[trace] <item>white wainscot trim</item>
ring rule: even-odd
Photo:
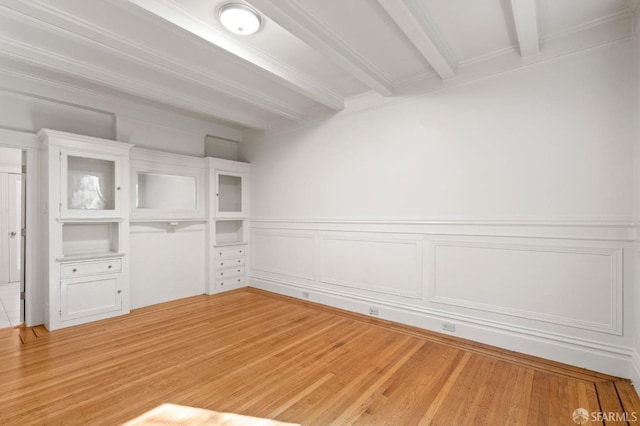
[[[618,335],[622,335],[623,248],[572,246],[551,246],[454,240],[430,240],[429,245],[429,294],[428,301],[458,307],[484,311],[550,323],[586,330]],[[583,318],[521,307],[511,307],[504,303],[500,304],[473,300],[474,294],[480,297],[486,297],[479,294],[483,288],[500,288],[507,293],[515,282],[525,283],[528,277],[537,273],[546,275],[552,281],[552,269],[558,265],[567,263],[567,255],[574,256],[573,260],[593,269],[595,277],[599,276],[607,278],[606,284],[601,282],[588,283],[579,267],[569,270],[565,268],[558,271],[557,281],[582,285],[593,284],[589,292],[580,291],[581,287],[568,289],[563,285],[554,286],[544,282],[530,283],[531,293],[541,291],[539,297],[532,297],[527,301],[521,301],[523,305],[545,304],[545,300],[556,300],[569,296],[568,291],[576,303],[580,303],[580,297],[592,293],[597,285],[605,284],[606,288],[600,287],[600,292],[609,299],[605,304],[596,298],[590,299],[591,306],[577,307],[581,313],[593,312],[597,308],[606,309],[607,321],[593,321]],[[460,249],[456,260],[464,256],[464,251],[473,251],[475,255],[462,269],[459,265],[448,265],[441,258],[445,257],[441,252],[448,249]],[[464,297],[449,297],[445,295],[446,285],[441,279],[455,280],[457,275],[465,275],[465,281],[476,288],[468,286],[464,289],[451,288],[454,293],[464,293]],[[482,275],[488,272],[492,259],[496,265],[500,254],[504,264],[510,260],[521,260],[520,265],[516,262],[512,265],[502,264],[493,268],[491,277]],[[598,258],[604,258],[601,263],[606,263],[606,270],[595,270]],[[566,304],[557,310],[565,312],[574,307]],[[560,255],[555,259],[548,255],[536,256],[541,253]],[[516,292],[521,295],[526,293],[527,289],[519,288]],[[539,268],[526,272],[522,271],[535,266]],[[514,273],[513,279],[507,277],[505,273]],[[568,273],[573,273],[575,277],[566,277]],[[517,270],[507,271],[510,267]],[[490,286],[481,287],[489,282]],[[474,265],[479,261],[483,265]],[[518,252],[515,256],[511,252]]]
[[[250,240],[250,265],[252,271],[278,275],[286,277],[298,278],[312,281],[316,279],[315,256],[315,237],[313,233],[278,231],[252,230]],[[261,244],[265,244],[265,249],[261,250]]]
[[[415,299],[421,299],[423,294],[422,240],[414,238],[360,236],[346,235],[320,235],[318,255],[319,273],[318,281],[325,284]],[[396,288],[392,286],[399,283],[405,284],[406,288]]]
[[[443,321],[456,323],[456,336],[462,338],[576,366],[620,377],[633,378],[632,367],[634,351],[629,347],[516,325],[435,309],[387,301],[381,299],[310,286],[304,283],[251,274],[248,286],[349,311],[367,315],[371,306],[379,307],[379,318],[442,333],[441,326]],[[638,378],[640,379],[640,358],[636,361]],[[304,291],[308,296],[302,296]]]

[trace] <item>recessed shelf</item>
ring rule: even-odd
[[[241,220],[217,220],[215,223],[215,242],[216,246],[227,245],[233,245],[245,242],[244,241],[244,222]]]
[[[119,223],[115,222],[67,222],[62,225],[62,258],[74,257],[72,258],[100,255],[118,254],[119,250]]]

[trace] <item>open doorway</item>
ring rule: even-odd
[[[23,232],[25,212],[24,205],[24,158],[23,151],[19,149],[0,147],[0,328],[13,327],[24,323],[24,276],[23,272],[24,244]]]

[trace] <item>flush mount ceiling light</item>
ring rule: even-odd
[[[244,4],[238,3],[229,3],[222,6],[219,10],[219,20],[226,29],[236,34],[243,35],[253,34],[259,30],[261,25],[261,18],[258,12],[252,8]]]

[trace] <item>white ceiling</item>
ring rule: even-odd
[[[98,92],[122,95],[169,106],[198,116],[221,120],[237,128],[267,129],[275,122],[302,122],[312,111],[340,111],[350,97],[371,92],[389,98],[433,90],[581,50],[631,38],[636,0],[248,0],[265,18],[260,32],[244,37],[225,32],[216,18],[218,7],[230,0],[0,0],[0,72],[17,72]]]

